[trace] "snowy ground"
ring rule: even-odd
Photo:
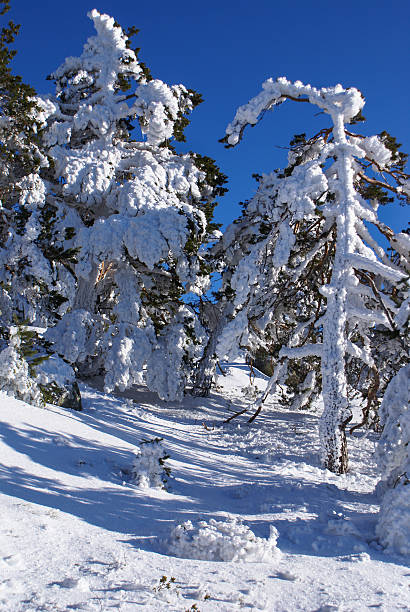
[[[250,427],[243,416],[224,426],[223,420],[248,402],[241,389],[249,384],[245,365],[231,366],[228,377],[219,379],[220,389],[207,400],[188,398],[182,406],[163,404],[143,389],[126,397],[108,396],[89,387],[83,388],[84,412],[78,413],[50,406],[41,410],[2,395],[0,406],[0,611],[124,610],[231,611],[239,609],[278,611],[312,611],[410,610],[410,571],[405,559],[386,555],[375,542],[373,532],[378,505],[373,490],[378,477],[371,459],[375,441],[360,430],[350,441],[351,473],[340,478],[318,467],[317,415],[301,411],[294,413],[271,404]],[[232,516],[238,517],[260,538],[268,539],[271,525],[277,528],[279,553],[266,562],[226,562],[176,558],[166,542],[173,527],[188,520],[223,520]],[[162,437],[172,471],[168,491],[140,488],[129,478],[136,448],[141,440]]]

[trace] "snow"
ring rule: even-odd
[[[405,557],[383,550],[374,534],[379,505],[374,489],[380,476],[373,459],[376,435],[359,431],[348,439],[351,460],[349,473],[338,476],[321,468],[318,461],[317,413],[287,410],[270,399],[253,425],[246,424],[247,415],[223,425],[229,415],[252,404],[241,390],[254,386],[263,389],[267,378],[257,372],[251,386],[246,364],[225,365],[226,376],[219,376],[217,389],[208,399],[187,397],[182,404],[163,403],[141,385],[120,395],[107,395],[95,388],[82,386],[84,412],[75,412],[50,405],[40,409],[0,393],[0,455],[3,461],[0,470],[0,609],[9,612],[43,610],[172,610],[231,611],[241,609],[278,611],[303,610],[359,611],[377,608],[387,611],[408,610],[408,571]],[[143,488],[134,480],[133,466],[141,441],[160,438],[171,471],[166,490],[155,486]],[[187,541],[178,548],[166,544],[179,525],[189,525]],[[242,555],[247,550],[271,552],[265,559]],[[238,561],[219,560],[230,545]]]
[[[36,383],[43,385],[47,385],[54,382],[58,387],[63,387],[68,384],[73,384],[75,381],[75,375],[72,368],[57,355],[54,354],[50,356],[40,364],[36,366]]]
[[[154,438],[150,440],[145,440],[140,443],[140,447],[137,450],[132,469],[132,477],[138,486],[144,488],[166,488],[167,479],[170,473],[170,469],[165,462],[169,458],[164,449],[160,438]]]
[[[391,159],[391,151],[386,147],[378,135],[374,136],[368,137],[360,141],[359,146],[364,149],[367,156],[373,161],[383,168]]]
[[[4,349],[0,351],[0,393],[16,396],[23,400],[37,405],[41,404],[41,393],[36,383],[30,375],[29,370],[28,362],[22,358],[19,352],[21,341],[16,325],[10,328],[10,338],[9,343]]]

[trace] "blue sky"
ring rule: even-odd
[[[320,87],[341,83],[344,87],[355,86],[365,94],[367,123],[357,126],[358,131],[372,134],[387,130],[402,142],[404,151],[410,152],[410,89],[409,68],[410,46],[410,0],[346,0],[338,2],[319,0],[294,0],[290,2],[278,2],[274,0],[209,0],[202,2],[184,0],[140,2],[132,0],[72,0],[66,3],[44,0],[13,0],[9,16],[22,25],[16,48],[15,71],[42,93],[52,90],[52,84],[44,79],[69,55],[78,55],[87,37],[93,34],[93,25],[86,15],[91,8],[111,14],[122,26],[136,25],[141,31],[136,40],[142,49],[140,56],[150,67],[154,76],[170,84],[181,83],[202,93],[205,101],[191,116],[191,124],[186,131],[188,149],[213,157],[229,179],[229,193],[221,200],[217,212],[218,220],[226,224],[240,214],[238,202],[252,196],[256,185],[250,174],[270,171],[286,164],[286,151],[280,148],[286,146],[293,134],[304,132],[311,135],[330,123],[325,115],[316,116],[314,107],[288,102],[267,116],[257,127],[248,130],[242,143],[234,149],[226,150],[218,142],[237,107],[259,92],[261,84],[268,77],[284,76]],[[383,210],[380,216],[397,231],[405,227],[409,218],[409,208],[394,206]]]

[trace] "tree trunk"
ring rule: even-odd
[[[336,248],[331,283],[322,289],[327,299],[327,307],[323,329],[322,382],[324,409],[321,419],[320,432],[323,466],[333,472],[341,474],[348,471],[348,456],[345,429],[350,417],[347,394],[347,382],[345,370],[345,357],[347,349],[346,327],[347,313],[347,287],[353,273],[349,259],[351,237],[354,233],[354,218],[355,192],[353,182],[353,172],[351,156],[343,148],[346,143],[343,115],[341,113],[333,115],[335,144],[340,145],[340,153],[337,158],[337,181],[338,197],[334,205],[339,209],[336,214],[337,228]]]
[[[212,331],[202,357],[199,362],[194,376],[194,380],[191,394],[195,397],[207,397],[209,396],[213,381],[217,362],[216,349],[218,338],[223,327],[221,320],[213,331]]]
[[[230,302],[225,307],[215,327],[211,332],[210,336],[202,357],[198,363],[194,377],[193,386],[190,393],[195,397],[208,397],[211,389],[215,374],[217,359],[216,350],[219,338],[232,312],[233,307]]]

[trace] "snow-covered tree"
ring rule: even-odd
[[[16,52],[8,47],[14,42],[20,27],[11,22],[3,26],[0,35],[0,252],[1,266],[0,289],[1,295],[0,300],[1,322],[3,330],[13,324],[14,305],[13,294],[16,277],[24,266],[24,262],[16,261],[10,254],[10,243],[18,231],[23,232],[29,214],[22,208],[17,206],[21,193],[22,184],[29,182],[29,178],[36,175],[44,158],[39,149],[38,129],[39,125],[36,119],[36,105],[34,99],[34,89],[23,83],[20,77],[12,73],[10,63]],[[9,3],[3,0],[0,4],[2,16],[9,10]]]
[[[56,321],[63,301],[60,277],[64,275],[65,257],[56,258],[49,235],[46,207],[46,187],[39,173],[50,164],[42,148],[41,133],[47,114],[46,109],[31,87],[22,82],[22,78],[12,73],[10,63],[16,52],[10,48],[20,27],[10,21],[0,32],[0,346],[2,367],[1,388],[9,393],[27,401],[38,404],[41,400],[40,388],[34,379],[36,375],[34,364],[38,365],[47,355],[47,350],[33,330],[25,330],[22,322],[43,326]],[[3,0],[1,14],[5,14],[10,6]]]
[[[369,230],[371,224],[385,235],[386,229],[377,217],[377,207],[387,201],[386,189],[403,199],[409,195],[410,183],[403,169],[405,157],[397,151],[397,144],[388,134],[366,137],[349,131],[345,125],[361,118],[364,100],[359,90],[337,87],[318,89],[282,79],[266,81],[260,94],[238,109],[234,121],[228,126],[225,141],[230,146],[235,146],[240,140],[247,125],[255,125],[264,113],[288,99],[307,102],[317,106],[331,117],[332,124],[306,143],[302,142],[296,156],[291,151],[290,166],[285,173],[262,178],[262,186],[271,183],[270,190],[261,198],[261,184],[255,202],[262,201],[271,219],[268,232],[274,231],[273,247],[256,239],[256,246],[250,249],[234,273],[235,316],[222,335],[219,351],[223,355],[235,344],[238,334],[248,334],[251,309],[258,305],[257,294],[277,292],[276,309],[263,312],[267,324],[289,329],[279,340],[278,364],[258,407],[285,372],[287,359],[320,360],[324,408],[320,428],[323,465],[333,472],[344,473],[348,466],[345,428],[350,420],[346,363],[351,356],[370,368],[375,367],[370,340],[375,329],[380,326],[397,335],[398,331],[394,318],[399,306],[398,293],[408,274],[401,265],[388,256]],[[269,200],[271,213],[263,200]]]
[[[21,77],[12,73],[11,62],[17,51],[10,48],[21,27],[10,21],[0,30],[0,160],[1,164],[0,179],[0,196],[2,204],[1,215],[1,230],[0,237],[3,244],[7,232],[10,210],[18,198],[20,181],[25,177],[38,171],[42,163],[47,163],[41,151],[38,134],[39,125],[34,90],[22,81]],[[0,0],[0,16],[5,15],[10,8],[8,0]]]
[[[378,486],[382,498],[379,518],[376,530],[382,544],[401,554],[410,555],[410,547],[408,536],[410,525],[410,407],[409,403],[410,393],[410,364],[402,368],[390,382],[385,392],[381,407],[381,422],[384,428],[376,454],[377,461],[382,473],[382,479]]]
[[[382,325],[376,325],[370,332],[369,341],[374,362],[371,366],[364,366],[362,362],[350,355],[347,364],[347,376],[349,385],[359,391],[363,399],[363,420],[350,429],[351,432],[362,425],[373,426],[380,430],[380,404],[383,398],[385,390],[392,379],[409,360],[410,354],[410,302],[409,298],[410,252],[410,237],[407,231],[394,234],[387,226],[383,225],[383,232],[390,245],[388,251],[391,261],[406,275],[402,283],[384,284],[384,290],[390,299],[396,306],[396,312],[389,327]],[[372,288],[375,299],[379,299],[375,283]]]
[[[308,326],[311,338],[316,334],[312,321],[320,314],[320,296],[317,290],[313,295],[305,293],[305,299],[301,300],[301,289],[305,280],[323,274],[323,266],[320,258],[306,270],[300,265],[305,253],[314,248],[320,236],[321,243],[329,235],[314,205],[315,200],[323,196],[324,185],[320,178],[315,184],[310,173],[311,184],[303,199],[295,196],[301,185],[302,172],[295,161],[310,160],[317,157],[317,147],[307,143],[302,154],[295,159],[290,155],[289,166],[282,172],[276,171],[268,175],[257,177],[259,185],[255,196],[244,205],[242,216],[229,227],[217,247],[223,266],[223,279],[221,293],[226,301],[234,304],[231,320],[225,327],[218,343],[218,352],[224,356],[239,346],[247,351],[250,358],[260,347],[270,355],[273,362],[277,361],[280,348],[289,341],[291,333],[304,321]],[[282,370],[281,376],[286,378],[286,371]]]
[[[188,382],[194,363],[200,356],[204,331],[196,314],[184,296],[207,291],[210,273],[202,250],[213,234],[212,213],[215,195],[222,193],[224,178],[211,160],[194,153],[177,155],[171,143],[183,139],[183,129],[188,122],[187,115],[200,101],[200,96],[182,85],[169,86],[152,77],[131,48],[130,39],[112,18],[94,10],[89,14],[98,33],[89,39],[81,56],[68,58],[50,77],[56,84],[56,97],[45,102],[54,106],[43,138],[54,164],[47,178],[54,196],[48,200],[58,219],[55,226],[65,226],[66,238],[63,248],[79,255],[72,269],[76,285],[70,309],[47,335],[61,356],[76,367],[80,376],[104,375],[106,389],[126,388],[145,379],[149,387],[165,399],[180,398]]]

